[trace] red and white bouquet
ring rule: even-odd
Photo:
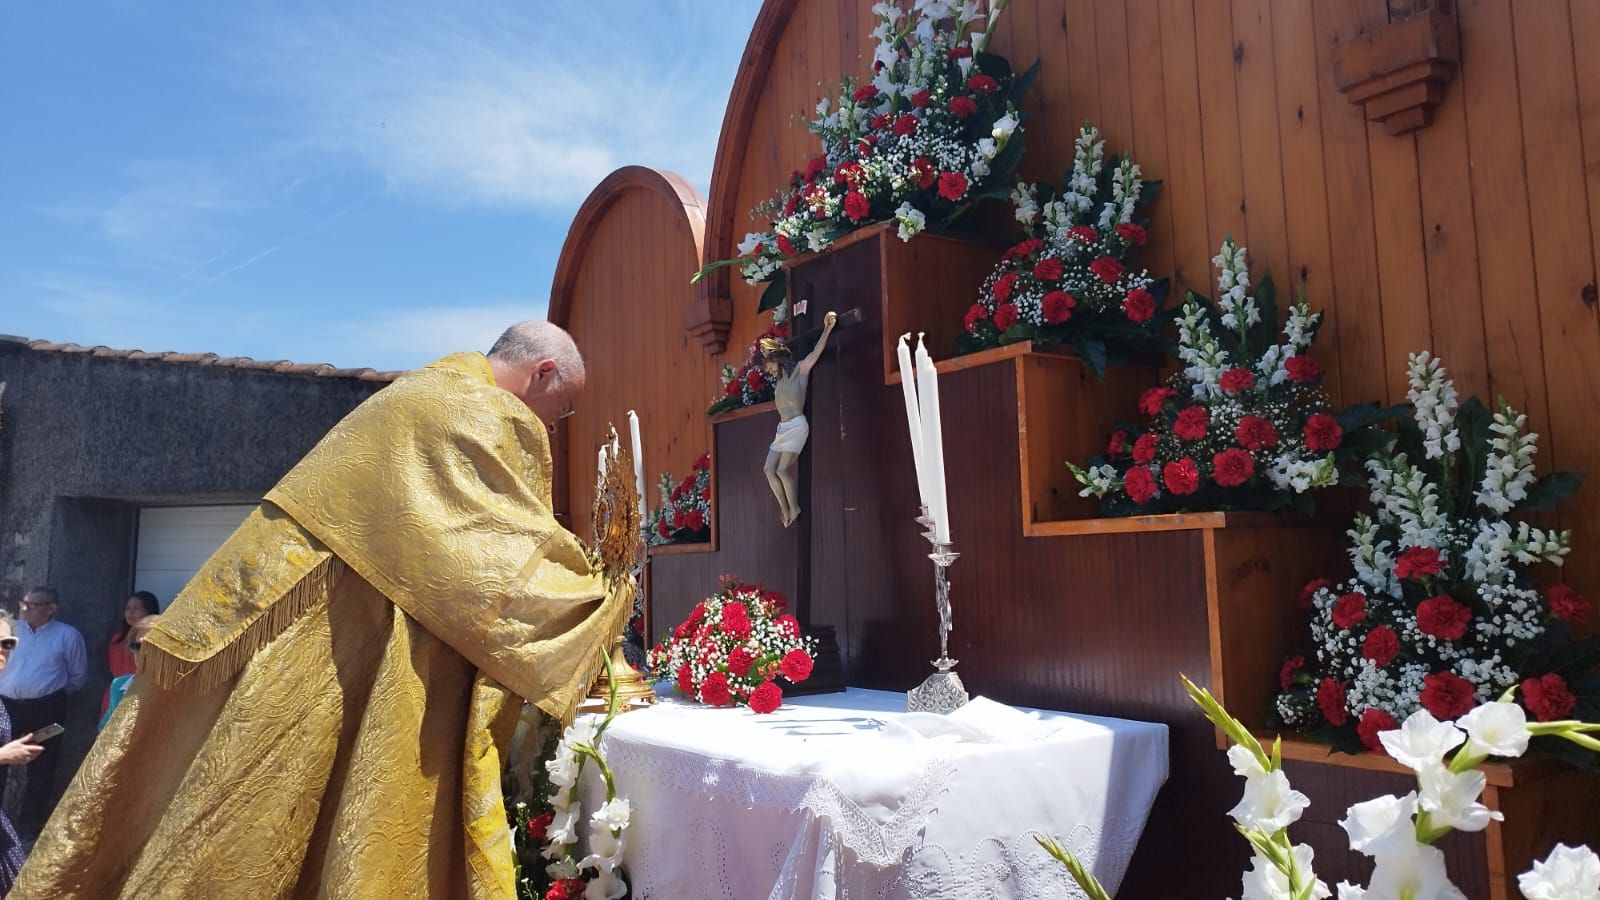
[[[662,474],[659,486],[663,504],[660,508],[651,510],[646,526],[648,543],[653,546],[707,542],[710,538],[710,454],[703,454],[694,462],[691,472],[683,479],[675,483],[669,474]]]
[[[1091,460],[1087,468],[1067,463],[1084,488],[1080,495],[1100,498],[1106,516],[1206,510],[1310,511],[1312,490],[1339,484],[1342,461],[1357,462],[1389,439],[1377,424],[1392,414],[1371,403],[1334,413],[1320,385],[1324,371],[1307,353],[1322,320],[1303,299],[1290,308],[1278,343],[1273,284],[1265,278],[1252,296],[1245,249],[1227,239],[1213,263],[1219,268],[1220,297],[1215,303],[1190,292],[1179,320],[1179,358],[1186,368],[1167,383],[1143,392],[1139,411],[1150,418],[1145,426],[1121,425],[1110,437],[1106,453]]]
[[[708,415],[714,416],[773,400],[776,382],[766,369],[760,346],[762,340],[768,338],[783,339],[788,336],[788,324],[779,323],[769,328],[753,342],[745,362],[740,366],[724,365],[721,375],[723,388],[722,395],[708,407]]]
[[[1571,628],[1589,616],[1590,603],[1564,584],[1538,590],[1528,570],[1538,563],[1560,566],[1569,550],[1570,533],[1537,527],[1510,515],[1550,507],[1576,490],[1580,478],[1571,472],[1536,478],[1533,461],[1538,436],[1525,431],[1526,417],[1505,406],[1493,414],[1475,397],[1461,403],[1441,363],[1424,351],[1409,357],[1410,418],[1402,419],[1392,445],[1366,462],[1373,515],[1358,514],[1349,533],[1353,578],[1341,584],[1317,580],[1302,589],[1299,602],[1311,615],[1312,648],[1283,664],[1275,713],[1277,721],[1346,749],[1379,749],[1378,735],[1422,708],[1439,719],[1453,719],[1517,686],[1519,701],[1538,722],[1600,714],[1600,636],[1574,640]]]
[[[1107,169],[1102,136],[1092,124],[1084,124],[1077,139],[1073,167],[1060,191],[1049,185],[1018,184],[1011,198],[1027,238],[1010,249],[983,285],[978,298],[965,315],[959,348],[963,353],[1023,341],[1071,345],[1098,377],[1110,365],[1136,354],[1163,354],[1171,345],[1160,333],[1173,314],[1163,309],[1168,283],[1135,266],[1134,257],[1148,239],[1143,213],[1159,191],[1159,181],[1145,182],[1140,167],[1125,155]]]
[[[784,612],[786,601],[781,595],[727,576],[716,594],[698,604],[687,619],[649,653],[650,670],[662,680],[672,679],[680,692],[710,706],[746,705],[756,713],[771,713],[783,703],[779,678],[796,685],[810,677],[813,668],[815,649],[811,640],[803,636],[798,620]]]
[[[837,100],[823,98],[808,129],[819,138],[821,148],[778,198],[758,208],[752,217],[772,222],[770,229],[745,236],[736,259],[712,263],[700,272],[736,264],[749,284],[770,283],[759,306],[762,311],[779,307],[784,297],[783,261],[801,254],[822,251],[843,234],[875,222],[895,220],[902,241],[956,218],[985,196],[1003,196],[1025,147],[1018,101],[1032,82],[1037,67],[1018,77],[1004,58],[986,51],[991,32],[1007,0],[989,0],[987,15],[980,0],[916,0],[910,12],[892,1],[875,4],[873,75],[866,81],[845,78]]]

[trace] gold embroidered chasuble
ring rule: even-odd
[[[524,697],[548,715],[567,720],[600,667],[600,650],[623,627],[632,588],[606,582],[551,512],[551,462],[546,429],[517,398],[498,388],[482,354],[458,354],[401,377],[353,411],[283,479],[186,587],[147,638],[132,688],[69,787],[10,895],[15,898],[514,897],[513,864],[500,786],[504,758]]]

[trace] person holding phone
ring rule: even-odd
[[[0,897],[9,892],[26,858],[25,849],[8,817],[0,810]],[[44,748],[32,742],[33,734],[12,740],[11,723],[4,706],[0,704],[0,765],[26,765],[39,756]],[[12,620],[8,613],[0,609],[0,671],[5,669],[18,643]]]

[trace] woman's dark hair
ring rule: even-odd
[[[132,593],[128,597],[138,599],[148,615],[154,615],[159,614],[159,604],[155,595],[150,592],[141,590]],[[125,640],[131,627],[124,614],[121,619],[118,635],[119,639]],[[126,599],[122,607],[125,611]]]

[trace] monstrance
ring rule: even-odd
[[[630,448],[620,441],[615,428],[611,426],[597,482],[592,514],[594,542],[590,557],[604,572],[608,589],[617,589],[617,581],[626,579],[634,592],[642,590],[641,579],[645,556],[640,503]],[[655,693],[638,672],[627,662],[623,647],[626,625],[615,636],[611,649],[612,661],[622,710],[655,702]],[[603,708],[609,697],[610,685],[606,673],[602,671],[583,706],[591,706],[596,700]],[[634,607],[630,596],[629,609]]]

